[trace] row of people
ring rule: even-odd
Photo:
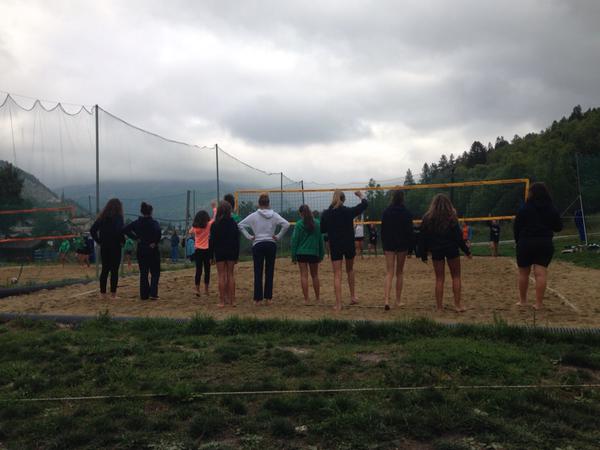
[[[220,306],[235,305],[235,264],[239,261],[240,233],[251,241],[254,271],[254,304],[268,303],[272,300],[277,244],[289,227],[290,223],[270,208],[269,194],[261,194],[258,200],[258,209],[242,220],[233,211],[233,197],[228,195],[213,211],[212,219],[205,210],[196,214],[190,233],[194,239],[196,270],[195,279],[196,295],[200,296],[200,283],[204,272],[204,291],[208,292],[211,262],[217,265]],[[442,310],[446,263],[450,269],[455,310],[462,313],[460,250],[471,260],[471,251],[464,238],[456,212],[449,198],[443,194],[436,194],[423,218],[417,238],[412,215],[404,204],[404,192],[399,189],[392,192],[390,205],[382,215],[381,235],[386,264],[384,288],[385,310],[389,309],[393,281],[395,276],[395,305],[402,305],[403,272],[407,257],[414,248],[424,263],[431,256],[435,280],[436,309]],[[312,280],[316,300],[320,299],[319,265],[324,256],[326,234],[332,263],[336,310],[342,309],[342,274],[344,265],[350,294],[350,304],[358,303],[355,287],[354,260],[356,253],[354,220],[367,209],[368,203],[361,191],[354,192],[360,201],[356,206],[346,207],[344,191],[335,191],[330,207],[319,217],[312,213],[308,205],[302,205],[299,211],[301,218],[296,224],[291,240],[292,260],[299,265],[301,286],[305,302],[309,299],[309,273]],[[100,245],[102,260],[100,291],[104,295],[109,274],[111,294],[116,295],[121,248],[126,235],[138,242],[137,253],[140,270],[140,295],[142,299],[158,299],[158,282],[160,274],[160,258],[158,247],[161,235],[159,224],[152,217],[152,206],[142,202],[140,218],[124,227],[122,205],[118,199],[111,199],[92,227],[91,234]],[[536,308],[541,307],[546,284],[546,269],[553,255],[552,236],[563,226],[544,183],[533,183],[530,188],[528,199],[517,215],[514,226],[519,272],[519,305],[526,305],[529,274],[533,266],[536,283]]]

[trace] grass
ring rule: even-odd
[[[445,327],[426,320],[382,324],[328,320],[305,322],[232,318],[221,322],[201,315],[185,324],[167,320],[144,320],[122,323],[105,316],[73,328],[22,319],[0,324],[0,448],[85,448],[256,449],[281,448],[393,448],[412,447],[440,449],[507,448],[597,448],[600,441],[600,392],[592,389],[528,390],[460,390],[459,385],[559,383],[598,383],[600,379],[600,334],[559,335],[540,329],[526,330],[499,323],[492,327],[474,326]],[[199,392],[407,386],[445,385],[447,390],[393,391],[366,393],[194,396]],[[4,400],[38,397],[162,393],[162,397],[31,403]]]

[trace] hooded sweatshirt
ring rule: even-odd
[[[384,210],[382,217],[381,232],[382,243],[384,251],[393,251],[410,250],[414,249],[415,244],[415,240],[412,215],[404,205],[390,206]]]
[[[558,211],[551,202],[535,201],[527,201],[523,207],[518,212],[514,222],[514,234],[515,242],[524,239],[535,239],[552,240],[554,232],[558,232],[562,230],[563,225]]]
[[[289,222],[271,209],[260,209],[249,215],[238,224],[238,227],[247,239],[252,240],[252,235],[246,230],[251,229],[254,235],[253,246],[260,242],[275,242],[273,238],[277,226],[281,226],[280,232],[276,235],[276,239],[280,240],[290,226]]]

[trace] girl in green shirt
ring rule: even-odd
[[[320,283],[318,275],[319,263],[323,260],[324,254],[324,241],[320,229],[320,222],[314,218],[310,208],[306,205],[302,205],[299,209],[301,218],[295,225],[291,240],[291,245],[292,261],[299,264],[301,284],[305,304],[308,304],[309,293],[308,282],[308,273],[310,270],[316,301],[320,301]]]

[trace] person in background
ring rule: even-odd
[[[131,270],[132,264],[132,258],[133,252],[135,248],[135,243],[131,238],[127,237],[125,241],[123,249],[124,249],[124,256],[125,262],[127,265],[128,270]]]
[[[235,199],[233,195],[231,194],[226,194],[224,197],[224,201],[228,202],[230,204],[231,208],[231,217],[236,223],[236,224],[240,222],[241,220],[240,216],[235,212]]]
[[[239,259],[240,245],[239,231],[236,223],[232,215],[232,209],[229,201],[222,201],[219,205],[217,209],[215,218],[210,230],[209,243],[209,248],[210,256],[216,263],[218,278],[219,300],[219,307],[223,307],[226,305],[235,306],[235,288],[234,269]]]
[[[420,257],[419,246],[421,227],[421,223],[416,223],[418,222],[413,221],[413,227],[414,242],[415,244],[413,248],[409,248],[407,256],[408,258],[412,258],[413,253],[414,253],[416,257]]]
[[[490,244],[491,252],[493,257],[498,257],[498,251],[500,236],[500,226],[499,221],[493,220],[488,223],[490,230]]]
[[[189,235],[194,236],[195,244],[194,259],[196,268],[195,275],[195,282],[196,296],[200,297],[200,283],[202,276],[203,268],[204,270],[204,289],[205,295],[209,295],[210,272],[211,260],[209,248],[209,242],[210,232],[213,221],[205,210],[200,210],[195,216],[192,226],[189,231]]]
[[[293,263],[299,263],[301,286],[304,298],[304,303],[308,304],[309,298],[308,275],[310,270],[316,302],[320,301],[320,283],[318,274],[319,264],[323,259],[325,250],[323,236],[320,229],[320,221],[315,218],[308,205],[300,205],[299,212],[301,218],[295,225],[291,240],[291,255]]]
[[[470,249],[472,244],[473,230],[471,226],[465,221],[463,221],[462,224],[462,238],[469,249]]]
[[[456,212],[449,198],[444,194],[437,194],[433,199],[428,210],[423,217],[420,235],[419,252],[423,262],[427,262],[429,251],[431,253],[436,281],[435,290],[436,305],[438,311],[443,311],[443,296],[445,276],[445,262],[447,261],[451,276],[455,308],[455,312],[465,312],[461,297],[461,267],[459,253],[459,247],[471,260],[472,256],[470,250],[466,243],[457,218]]]
[[[363,259],[363,254],[362,250],[364,238],[364,225],[356,222],[354,229],[354,237],[355,249],[356,255],[360,256],[361,259]],[[364,218],[361,216],[359,220],[362,222],[364,221]]]
[[[87,266],[89,267],[91,262],[92,263],[96,263],[96,259],[95,242],[92,236],[88,233],[87,233],[84,240],[86,249],[87,261]]]
[[[124,224],[123,206],[120,200],[116,198],[112,198],[107,203],[92,226],[90,232],[93,239],[100,247],[100,252],[102,267],[99,279],[100,283],[100,293],[105,298],[108,277],[110,273],[110,287],[111,297],[115,300],[117,291],[119,272],[119,268],[121,261],[121,249],[124,242],[123,228]]]
[[[259,196],[258,203],[259,209],[246,217],[237,225],[242,233],[248,240],[252,241],[252,249],[254,269],[254,298],[255,305],[259,305],[264,298],[268,306],[273,296],[273,282],[275,262],[277,248],[276,242],[280,240],[290,226],[289,222],[282,217],[270,208],[270,200],[268,194],[264,193]],[[277,227],[281,227],[279,233],[275,234]],[[263,269],[265,273],[263,289]],[[248,233],[249,228],[253,234]]]
[[[61,262],[62,266],[63,267],[64,267],[68,254],[70,250],[70,243],[68,239],[66,239],[61,242],[58,252],[59,254],[59,261]]]
[[[575,212],[574,221],[579,234],[580,242],[586,242],[586,232],[584,219],[582,210],[578,208]]]
[[[123,233],[137,242],[137,257],[140,274],[140,296],[142,300],[146,300],[150,299],[155,300],[159,299],[158,292],[158,287],[160,275],[160,258],[159,245],[161,238],[161,231],[159,223],[152,218],[153,207],[143,201],[140,208],[141,216],[137,219],[124,227]],[[150,275],[150,283],[147,277]]]
[[[533,267],[536,291],[536,302],[533,308],[538,309],[543,308],[543,300],[547,283],[547,269],[552,259],[554,251],[553,240],[554,233],[562,230],[563,225],[558,211],[553,204],[549,191],[544,183],[536,182],[530,186],[526,203],[517,213],[514,223],[514,236],[517,254],[519,298],[518,306],[526,306],[530,272]]]
[[[179,251],[179,247],[180,239],[178,235],[176,230],[174,229],[170,240],[171,248],[171,262],[173,263],[177,263],[178,261]]]
[[[408,251],[413,249],[415,244],[412,215],[407,209],[404,204],[404,191],[399,189],[391,190],[391,200],[390,204],[384,211],[382,217],[381,232],[383,249],[386,262],[385,291],[384,290],[385,311],[390,309],[389,302],[394,274],[396,277],[395,306],[402,306],[401,296],[403,285],[403,271]]]
[[[85,266],[89,267],[89,256],[88,252],[83,235],[74,238],[73,242],[78,261],[81,266]]]
[[[328,209],[323,213],[321,221],[321,233],[328,233],[330,248],[330,252],[334,275],[334,287],[336,299],[336,303],[334,308],[338,311],[342,309],[342,289],[341,285],[342,271],[342,262],[345,258],[346,265],[346,269],[351,298],[351,305],[357,304],[358,300],[355,293],[355,275],[353,267],[356,253],[356,248],[354,242],[354,219],[362,214],[368,208],[368,203],[362,192],[356,190],[355,194],[361,201],[358,205],[351,207],[344,206],[345,198],[345,194],[340,190],[336,190],[333,195],[332,202]]]
[[[376,224],[372,224],[372,223],[368,225],[368,234],[369,238],[368,247],[369,253],[373,252],[377,258],[377,250],[378,232]]]
[[[189,259],[190,262],[194,262],[195,243],[195,239],[192,235],[188,235],[186,239],[185,237],[183,240],[182,246],[183,245],[185,249],[185,255],[187,259]]]

